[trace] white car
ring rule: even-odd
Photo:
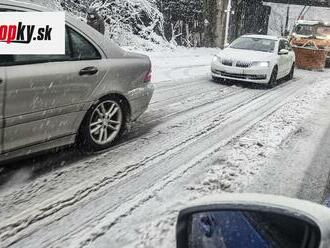
[[[294,75],[295,63],[295,54],[288,40],[281,38],[271,36],[259,35],[244,35],[239,38],[213,58],[211,69],[213,79],[217,81],[225,79],[265,84],[271,87],[276,86],[279,79],[286,77],[288,79],[292,79]]]

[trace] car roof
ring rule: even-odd
[[[320,25],[325,24],[321,21],[315,20],[298,20],[296,23],[296,25],[312,25],[310,26],[316,25]]]
[[[278,40],[283,39],[281,38],[276,36],[266,35],[260,35],[252,34],[248,34],[246,35],[241,36],[243,37],[258,38],[263,39],[267,39],[279,41]]]

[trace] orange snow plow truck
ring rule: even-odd
[[[293,30],[291,39],[291,43],[294,48],[296,55],[296,60],[297,67],[304,69],[318,69],[322,70],[325,66],[330,64],[330,25],[322,22],[323,21],[311,21],[299,20],[296,24]]]

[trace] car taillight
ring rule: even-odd
[[[146,83],[151,82],[152,76],[152,71],[151,67],[146,75],[145,74],[144,81]]]

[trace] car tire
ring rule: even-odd
[[[94,152],[106,149],[112,146],[123,134],[126,128],[127,118],[124,104],[121,100],[115,97],[105,97],[92,106],[87,113],[81,126],[78,135],[78,142],[79,149],[83,152]]]
[[[293,63],[292,67],[289,74],[288,73],[287,80],[289,81],[293,79],[294,77],[295,67],[295,63]]]
[[[330,60],[328,59],[327,58],[325,66],[326,68],[330,68]]]
[[[223,83],[224,81],[224,79],[218,77],[212,76],[212,80],[217,83]]]
[[[277,76],[278,70],[277,66],[275,66],[272,72],[271,77],[268,83],[268,88],[274,88],[277,84]]]

